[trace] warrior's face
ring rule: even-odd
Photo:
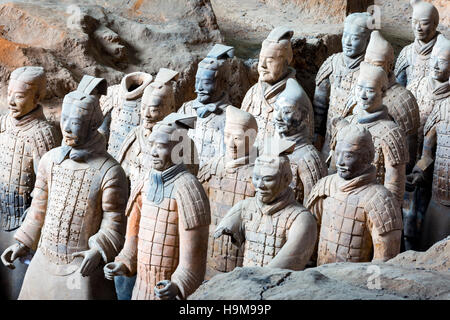
[[[217,82],[215,76],[215,71],[199,67],[196,76],[195,87],[195,91],[197,95],[197,99],[200,103],[205,104],[215,102],[215,98],[217,97],[218,93]]]
[[[412,17],[412,27],[414,34],[415,38],[426,43],[430,41],[435,36],[436,32],[437,24],[434,20],[433,17],[418,10],[414,10]]]
[[[29,113],[36,108],[39,98],[38,90],[36,86],[31,86],[21,81],[17,80],[10,80],[8,87],[8,103],[9,113],[11,117],[18,119]]]
[[[259,79],[270,84],[273,84],[281,80],[286,72],[288,66],[288,62],[284,56],[279,50],[275,50],[271,45],[267,45],[261,49],[259,57],[258,67]]]
[[[364,32],[361,28],[353,24],[347,23],[344,26],[344,30],[342,38],[342,44],[343,52],[346,56],[351,58],[359,56],[366,50],[370,35],[368,32]]]
[[[173,165],[171,155],[174,144],[170,139],[170,134],[162,132],[155,131],[151,133],[149,138],[151,167],[159,171],[163,171],[167,169]]]
[[[64,143],[69,146],[74,147],[80,146],[88,142],[92,132],[92,128],[89,128],[90,112],[80,107],[75,101],[71,103],[63,103],[61,117],[61,127],[63,138]]]
[[[364,110],[370,113],[374,112],[378,110],[382,104],[383,91],[382,90],[382,84],[376,81],[368,79],[364,77],[359,77],[355,89],[355,96],[358,106]]]
[[[224,130],[224,141],[226,148],[226,154],[228,158],[233,160],[241,158],[249,155],[249,151],[255,140],[256,132],[252,129],[247,130],[244,126],[226,122]]]
[[[168,103],[164,100],[157,96],[149,95],[148,97],[144,96],[142,100],[141,105],[142,124],[145,129],[152,129],[157,122],[162,120],[166,116],[170,113],[170,107]]]
[[[346,180],[350,180],[363,174],[367,169],[370,164],[365,155],[363,146],[357,146],[347,143],[344,139],[337,142],[335,150],[335,155],[337,172],[340,177]]]
[[[286,170],[290,170],[290,166],[283,165],[278,157],[260,156],[255,163],[253,173],[252,182],[255,187],[257,199],[263,203],[268,204],[272,202],[286,189],[290,182],[289,179],[289,174],[287,174]],[[291,180],[292,176],[290,176]]]
[[[430,58],[429,62],[430,68],[430,77],[440,82],[445,82],[449,80],[450,72],[450,60],[443,55],[436,53],[433,51]]]
[[[274,118],[275,128],[281,136],[291,136],[295,134],[298,130],[301,123],[301,119],[302,117],[300,108],[293,103],[283,97],[275,101],[274,108]]]

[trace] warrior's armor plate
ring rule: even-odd
[[[24,222],[15,235],[16,240],[37,251],[28,269],[21,292],[21,298],[30,299],[83,299],[112,298],[115,290],[104,278],[101,266],[88,277],[82,277],[78,270],[83,259],[72,257],[73,253],[96,248],[101,255],[103,264],[112,261],[122,247],[124,241],[125,219],[124,213],[127,195],[126,178],[122,168],[109,154],[101,153],[81,163],[68,159],[61,159],[61,146],[45,154],[41,161],[34,192],[37,192]],[[73,292],[67,286],[69,274],[80,283],[80,289]],[[48,285],[43,285],[43,281],[48,281]],[[101,290],[95,285],[102,286]]]
[[[130,132],[123,143],[121,148],[117,156],[117,160],[121,165],[130,181],[130,190],[132,190],[136,187],[140,180],[143,180],[146,174],[150,169],[150,164],[149,160],[150,156],[150,148],[148,142],[148,138],[144,134],[145,129],[142,126],[138,126]]]
[[[171,280],[177,283],[178,287],[188,296],[191,290],[196,288],[191,288],[182,281],[177,281],[177,275],[183,277],[186,271],[181,270],[179,266],[180,233],[184,230],[190,230],[202,226],[210,225],[210,216],[209,205],[206,209],[203,204],[208,202],[202,187],[196,178],[186,170],[183,165],[177,165],[167,170],[173,170],[173,175],[160,186],[155,186],[150,180],[152,171],[149,172],[149,178],[139,184],[130,197],[127,211],[129,215],[127,238],[124,249],[116,259],[126,265],[130,274],[138,273],[133,291],[132,300],[155,300],[154,288],[160,280]],[[154,199],[155,189],[162,188],[162,198],[159,202]],[[137,244],[132,244],[132,233],[137,235]]]
[[[404,181],[391,181],[387,184],[385,173],[386,169],[386,165],[393,167],[407,163],[409,154],[407,148],[403,130],[393,121],[389,120],[378,120],[368,123],[358,123],[356,115],[353,115],[346,118],[351,124],[358,124],[366,128],[371,133],[375,149],[375,156],[373,162],[377,172],[376,177],[379,184],[383,185],[394,194],[397,199],[401,202],[403,198],[404,188]],[[404,176],[405,172],[399,174]],[[393,183],[397,184],[397,183],[402,185],[393,185]]]
[[[293,178],[290,186],[294,191],[296,200],[300,203],[304,204],[313,186],[323,177],[327,175],[327,168],[319,153],[315,147],[308,143],[303,143],[296,145],[294,152],[288,155],[290,162]]]
[[[354,61],[354,67],[350,68],[345,65],[344,54],[341,52],[331,55],[321,66],[316,77],[316,87],[322,85],[322,82],[328,80],[330,85],[328,110],[318,110],[321,106],[315,106],[314,112],[321,115],[327,111],[325,139],[324,145],[327,151],[329,147],[327,147],[330,142],[331,126],[331,120],[336,117],[343,117],[347,111],[347,106],[351,95],[351,91],[356,82],[359,75],[360,63],[363,58],[359,58]]]
[[[217,271],[224,272],[232,271],[236,267],[242,267],[243,261],[243,247],[232,246],[231,237],[225,235],[216,239],[213,237],[215,228],[230,209],[238,202],[256,194],[252,184],[253,164],[245,164],[231,167],[227,167],[225,161],[225,156],[221,156],[213,159],[204,166],[198,174],[199,180],[203,185],[209,198],[211,210],[211,220],[208,250],[208,265]]]
[[[406,86],[409,90],[414,91],[410,84],[415,80],[419,80],[427,76],[429,72],[429,61],[431,53],[433,46],[431,45],[428,50],[425,50],[426,54],[420,54],[416,51],[415,46],[415,41],[403,48],[397,58],[394,70],[395,76],[398,78],[402,72],[406,73]],[[435,40],[433,40],[433,44],[434,45]]]
[[[445,99],[442,99],[439,105],[437,105],[428,119],[424,129],[425,136],[435,127],[437,137],[435,158],[434,163],[432,194],[434,200],[445,206],[450,207],[450,96]]]
[[[372,233],[375,228],[380,236],[388,232],[402,229],[402,220],[400,210],[390,192],[382,186],[378,185],[374,179],[368,183],[358,183],[355,179],[355,185],[349,190],[341,190],[337,182],[340,178],[336,174],[323,178],[315,185],[308,201],[308,206],[316,216],[320,227],[317,265],[338,262],[368,262],[372,260],[373,248]]]
[[[445,92],[441,94],[434,94],[433,89],[430,83],[430,79],[427,77],[419,79],[421,80],[417,79],[410,85],[416,91],[412,91],[416,98],[419,107],[420,119],[420,123],[418,139],[418,148],[419,158],[422,150],[424,135],[424,127],[432,111],[439,108],[441,104],[448,103],[448,97],[450,97],[450,91]]]
[[[289,230],[299,215],[304,214],[310,214],[309,211],[294,201],[283,208],[271,214],[262,214],[258,208],[256,202],[256,198],[250,198],[242,201],[235,206],[233,210],[241,210],[242,225],[244,229],[243,231],[245,235],[244,256],[243,267],[259,266],[263,267],[270,263],[280,251],[283,246],[287,242]]]
[[[103,114],[106,116],[110,115],[111,120],[109,131],[108,147],[107,150],[116,160],[120,149],[127,135],[136,127],[140,124],[141,114],[141,100],[144,89],[149,85],[152,80],[151,75],[143,74],[138,76],[147,78],[138,84],[134,84],[132,78],[136,74],[129,74],[123,78],[121,84],[108,87],[107,95],[100,98],[100,104]]]
[[[197,149],[199,160],[199,164],[200,168],[214,157],[224,154],[225,147],[224,142],[225,113],[226,109],[229,105],[228,103],[222,101],[217,103],[217,111],[208,115],[208,116],[204,118],[198,117],[196,110],[192,107],[196,101],[192,100],[183,104],[178,111],[178,113],[197,116],[197,118],[195,129],[189,129],[188,135],[194,142]]]
[[[272,122],[274,108],[273,106],[279,96],[283,91],[285,89],[287,80],[291,78],[295,79],[295,70],[290,68],[287,76],[272,86],[262,82],[259,82],[252,86],[247,92],[242,102],[241,109],[252,114],[258,122],[258,135],[255,144],[260,150],[266,137],[267,136],[273,136],[275,129],[273,121]],[[313,110],[311,109],[309,113],[309,119],[305,119],[309,125],[311,136],[313,135],[314,119]]]
[[[61,144],[61,134],[59,130],[48,122],[47,122],[40,106],[15,124],[16,121],[5,115],[0,117],[0,181],[1,227],[3,231],[11,231],[19,227],[25,210],[31,205],[31,193],[34,186],[38,164],[42,156],[49,150]]]

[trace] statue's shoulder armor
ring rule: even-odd
[[[397,201],[389,190],[386,189],[383,185],[375,184],[371,184],[367,189],[362,202],[365,210],[368,214],[379,234],[381,235],[394,230],[402,230],[402,215]]]
[[[301,175],[307,174],[311,179],[312,182],[315,183],[323,177],[327,175],[327,168],[320,154],[317,150],[313,145],[308,144],[302,147],[302,156],[297,160],[298,162],[300,174]]]
[[[337,189],[335,184],[336,174],[326,176],[320,179],[314,186],[308,198],[306,205],[307,208],[311,208],[312,205],[320,198],[324,198],[329,196],[334,193]]]
[[[423,131],[424,136],[428,134],[431,129],[439,122],[444,119],[448,118],[448,116],[447,115],[450,103],[449,104],[447,100],[447,104],[446,108],[443,104],[437,105],[436,105],[427,119],[427,120],[424,126],[424,133]]]
[[[397,84],[392,87],[388,96],[386,96],[387,100],[386,107],[388,108],[389,114],[393,117],[396,122],[405,132],[408,135],[416,133],[419,127],[420,123],[420,114],[418,105],[415,96],[407,89],[400,85]]]
[[[195,100],[189,100],[191,101],[184,102],[181,107],[177,110],[177,113],[181,114],[192,115],[196,115],[196,114],[193,108],[193,104]]]
[[[394,166],[407,163],[409,154],[407,150],[405,135],[404,131],[393,121],[381,121],[378,127],[379,132],[383,150],[386,154],[385,155],[387,162]]]
[[[321,82],[332,74],[333,70],[333,68],[334,60],[338,58],[339,53],[335,53],[327,58],[322,64],[320,67],[315,79],[316,85],[320,85]]]
[[[199,171],[197,175],[199,182],[202,183],[209,181],[212,176],[217,175],[220,170],[221,164],[223,157],[223,155],[221,155],[213,158],[202,166]]]
[[[408,67],[410,63],[409,60],[409,52],[411,49],[413,44],[411,44],[404,47],[399,54],[396,61],[394,71],[396,77]]]
[[[118,84],[117,85],[113,85],[108,87],[107,90],[107,94],[100,97],[99,101],[100,107],[101,108],[104,115],[105,115],[113,110],[120,103],[122,94],[121,93],[121,86],[122,85]]]
[[[185,171],[178,176],[174,182],[179,216],[185,229],[188,230],[193,229],[197,227],[209,225],[211,221],[210,207],[208,199],[204,189],[196,177],[187,171]]]

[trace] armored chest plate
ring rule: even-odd
[[[433,179],[433,196],[443,205],[450,206],[450,113],[450,108],[447,108],[447,117],[443,122],[442,120],[436,125],[437,143]]]

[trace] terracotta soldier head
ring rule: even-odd
[[[222,97],[224,92],[225,78],[221,73],[223,73],[223,65],[227,58],[232,58],[234,55],[234,48],[232,47],[219,44],[216,44],[202,61],[200,61],[196,75],[195,90],[197,97],[197,101],[203,104],[208,104],[216,102]],[[205,117],[215,110],[208,110],[206,106],[202,107],[196,108],[198,116]]]
[[[288,79],[287,81],[285,90],[278,96],[274,106],[274,118],[275,128],[279,135],[283,137],[287,136],[291,136],[308,129],[308,125],[306,122],[309,110],[312,108],[311,103],[306,93],[296,80],[292,79]]]
[[[436,43],[433,48],[430,59],[430,74],[431,78],[437,81],[441,82],[445,82],[449,80],[450,72],[450,40],[445,38],[443,35],[438,35]]]
[[[272,84],[278,82],[287,73],[288,67],[293,58],[293,53],[291,45],[291,39],[293,35],[293,30],[285,27],[277,27],[271,31],[267,38],[263,41],[261,50],[260,52],[258,66],[259,80]]]
[[[342,46],[344,55],[350,58],[358,57],[364,53],[368,44],[370,35],[372,29],[374,18],[369,13],[366,12],[362,13],[353,13],[347,16],[344,22],[344,29],[342,39]]]
[[[95,135],[103,120],[103,115],[99,104],[98,97],[93,95],[89,95],[77,90],[66,95],[63,101],[61,117],[61,129],[63,136],[63,144],[76,148],[88,143],[94,135]]]
[[[46,89],[46,77],[43,67],[27,66],[26,67],[22,67],[15,70],[11,73],[8,89],[8,101],[9,115],[14,118],[19,119],[35,109],[40,100],[45,97]]]
[[[175,113],[171,113],[155,125],[149,138],[151,165],[154,170],[163,171],[169,168],[173,165],[183,162],[181,158],[186,155],[186,154],[189,149],[191,140],[187,137],[187,130],[195,128],[196,117]],[[176,145],[180,146],[176,150],[181,152],[181,154],[174,151]]]
[[[224,141],[226,148],[226,156],[228,159],[235,160],[249,155],[252,147],[256,139],[258,128],[256,120],[251,114],[242,110],[232,106],[228,106],[226,112],[226,120],[224,130]]]
[[[152,129],[157,122],[162,120],[175,109],[175,97],[171,81],[176,79],[178,76],[178,72],[164,68],[160,68],[160,69],[154,80],[144,91],[141,103],[141,110],[142,124],[145,129]]]
[[[281,193],[287,189],[292,180],[292,173],[288,156],[285,154],[292,153],[295,147],[295,142],[273,137],[266,138],[263,154],[255,160],[252,182],[256,191],[256,198],[261,202],[265,204],[269,204],[276,200]]]
[[[374,145],[372,139],[372,137],[369,131],[360,125],[345,125],[343,122],[343,125],[337,134],[337,142],[335,150],[335,155],[337,172],[340,177],[346,180],[350,180],[361,175],[367,171],[371,166],[375,153]]]
[[[384,38],[378,30],[374,30],[371,34],[369,43],[366,50],[365,57],[364,61],[376,66],[382,67],[388,76],[393,70],[394,64],[394,52],[393,48],[390,43],[386,40]]]
[[[425,1],[421,0],[411,0],[410,3],[413,9],[412,20],[412,26],[415,38],[425,43],[429,42],[431,40],[435,37],[437,27],[439,23],[439,13],[435,6]]]
[[[361,63],[360,71],[354,91],[355,98],[358,106],[361,110],[371,113],[378,111],[382,106],[382,99],[388,83],[388,79],[384,70],[380,67],[372,65],[366,62]]]

